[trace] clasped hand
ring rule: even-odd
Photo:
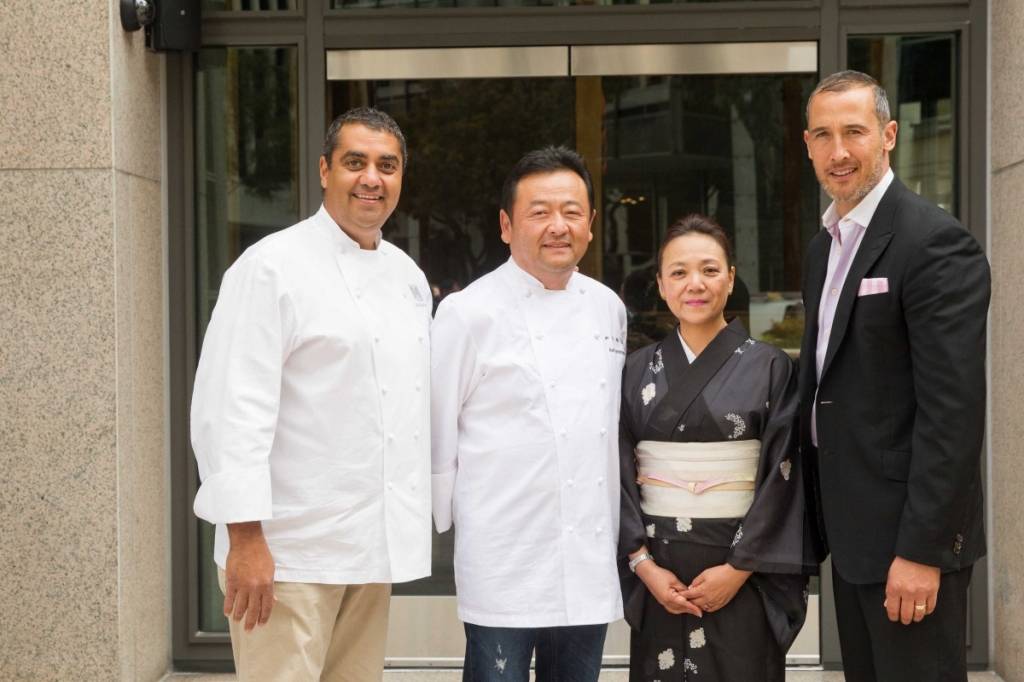
[[[648,560],[639,564],[636,569],[636,574],[643,582],[654,598],[670,613],[676,615],[688,613],[701,618],[703,614],[701,609],[684,596],[687,586],[679,580],[673,572],[656,565],[654,561]]]
[[[707,568],[695,577],[687,590],[683,594],[688,600],[698,605],[703,611],[708,612],[719,610],[730,602],[751,574],[751,572],[737,569],[727,563]]]

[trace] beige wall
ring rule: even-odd
[[[160,58],[145,51],[141,34],[125,35],[119,27],[116,0],[67,3],[5,0],[0,22],[4,58],[0,62],[0,364],[0,576],[0,680],[156,680],[166,672],[170,661],[168,490],[165,444],[164,293],[160,142]]]
[[[1024,508],[1020,503],[1024,480],[1024,420],[1019,413],[1024,395],[1024,310],[1019,293],[1024,289],[1024,99],[1021,94],[1024,87],[1024,5],[1020,0],[993,0],[991,4],[991,185],[991,225],[990,254],[994,280],[991,316],[991,440],[992,460],[990,488],[994,513],[990,537],[993,570],[994,668],[1008,682],[1024,682]]]

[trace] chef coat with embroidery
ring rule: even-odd
[[[191,411],[192,440],[202,482],[193,505],[197,516],[217,525],[214,561],[224,568],[229,545],[225,524],[259,520],[275,562],[276,581],[346,584],[407,581],[429,575],[431,559],[429,465],[429,330],[432,299],[424,274],[406,254],[384,240],[373,250],[359,249],[322,207],[313,217],[265,238],[244,252],[225,274],[199,359]]]
[[[432,329],[432,473],[435,521],[439,532],[455,526],[455,572],[459,617],[465,622],[492,627],[541,627],[608,623],[622,616],[622,608],[615,560],[619,505],[617,434],[621,370],[624,362],[626,317],[623,304],[609,288],[576,272],[565,290],[549,290],[511,261],[441,302]]]

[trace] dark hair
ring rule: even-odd
[[[500,206],[507,214],[511,215],[518,184],[523,178],[532,175],[566,170],[576,173],[585,183],[590,209],[594,204],[592,180],[589,172],[586,167],[583,157],[576,152],[564,146],[548,146],[527,153],[515,164],[506,177],[502,189]]]
[[[690,234],[701,234],[710,237],[717,242],[725,254],[727,267],[734,267],[734,254],[731,241],[725,231],[714,219],[701,214],[693,213],[679,219],[672,224],[665,233],[659,248],[657,258],[657,271],[660,276],[663,255],[667,245],[675,239]]]
[[[345,125],[360,124],[372,130],[386,132],[394,136],[400,144],[403,166],[408,166],[408,157],[406,141],[401,129],[392,117],[386,113],[370,107],[357,107],[349,110],[334,119],[328,128],[323,145],[322,155],[326,160],[327,165],[330,166],[333,153],[338,144],[338,138],[341,130]]]
[[[838,93],[861,87],[871,88],[875,102],[875,110],[880,126],[883,126],[891,120],[891,113],[886,91],[872,76],[855,70],[846,70],[831,74],[820,81],[809,97],[805,114],[809,122],[810,103],[817,94],[824,92]]]

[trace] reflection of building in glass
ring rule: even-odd
[[[921,35],[859,36],[851,38],[849,48],[851,67],[876,75],[889,96],[893,117],[899,121],[898,141],[892,157],[892,165],[895,173],[909,188],[934,202],[955,215],[959,214],[958,188],[955,178],[957,139],[955,126],[958,90],[956,63],[957,53],[957,37],[953,32]]]
[[[817,228],[818,219],[812,202],[799,202],[799,197],[817,194],[814,177],[804,160],[802,105],[815,80],[813,75],[766,76],[676,76],[604,78],[606,147],[604,189],[604,281],[615,288],[633,289],[632,279],[652,277],[658,242],[669,224],[686,213],[699,212],[714,216],[732,236],[736,251],[738,277],[748,286],[750,310],[737,311],[758,338],[775,323],[781,322],[787,305],[774,303],[798,297],[800,264],[805,243]],[[637,325],[661,327],[672,324],[657,299],[646,298],[647,308],[632,309]],[[643,321],[645,315],[652,317],[649,325]]]

